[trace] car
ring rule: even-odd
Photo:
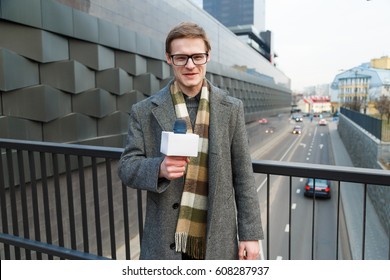
[[[267,133],[274,133],[275,128],[273,127],[266,127],[268,128],[264,131]]]
[[[261,124],[267,124],[268,122],[269,121],[265,118],[263,118],[259,120],[258,123]]]
[[[315,194],[315,197],[328,198],[332,197],[331,196],[331,188],[330,183],[328,180],[322,179],[317,179],[309,178],[306,183],[305,186],[304,196],[309,197],[313,197]],[[315,181],[315,191],[313,191],[313,187]]]
[[[300,114],[296,114],[292,116],[292,119],[296,121],[297,122],[303,122],[303,116]]]
[[[302,127],[300,126],[294,126],[293,130],[292,131],[293,134],[301,134],[302,132]]]
[[[321,126],[326,126],[327,124],[327,120],[323,118],[322,118],[318,121],[318,125]]]

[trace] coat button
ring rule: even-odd
[[[172,206],[173,209],[178,209],[179,207],[179,203],[174,203]]]
[[[175,249],[175,243],[171,243],[173,244],[170,244],[170,249],[173,250]]]

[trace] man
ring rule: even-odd
[[[263,238],[259,206],[245,126],[243,105],[240,100],[229,96],[206,80],[205,76],[207,63],[210,59],[211,46],[204,30],[196,24],[185,22],[173,28],[166,38],[166,60],[173,67],[174,78],[167,86],[147,99],[133,105],[130,115],[127,144],[120,160],[119,175],[124,184],[130,187],[147,191],[147,202],[146,217],[140,255],[140,259],[257,259],[259,255],[259,240]],[[186,120],[188,133],[199,134],[200,140],[197,157],[165,156],[160,153],[161,131],[172,131],[175,120],[180,118]]]

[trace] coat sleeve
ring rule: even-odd
[[[147,128],[145,124],[150,125],[150,120],[147,116],[143,115],[140,106],[133,105],[132,109],[129,115],[129,124],[126,145],[119,161],[118,174],[124,184],[132,188],[145,190],[160,193],[166,190],[170,182],[169,180],[163,179],[159,179],[159,175],[160,165],[163,159],[163,157],[159,151],[159,137],[156,137],[157,132],[153,133],[149,131],[157,131],[154,129]]]
[[[233,133],[231,149],[233,180],[236,200],[238,228],[239,240],[258,240],[263,239],[263,231],[261,221],[261,219],[258,194],[256,190],[255,182],[247,135],[245,124],[243,103],[239,99],[236,118],[232,120],[236,122],[232,124]]]

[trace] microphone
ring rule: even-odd
[[[177,119],[174,124],[173,128],[173,132],[162,131],[161,140],[160,152],[166,155],[171,156],[198,156],[198,151],[199,135],[190,133],[187,134],[187,127],[185,119]]]
[[[186,121],[183,119],[177,119],[174,124],[173,131],[174,133],[179,134],[186,134],[187,130],[187,128]]]

